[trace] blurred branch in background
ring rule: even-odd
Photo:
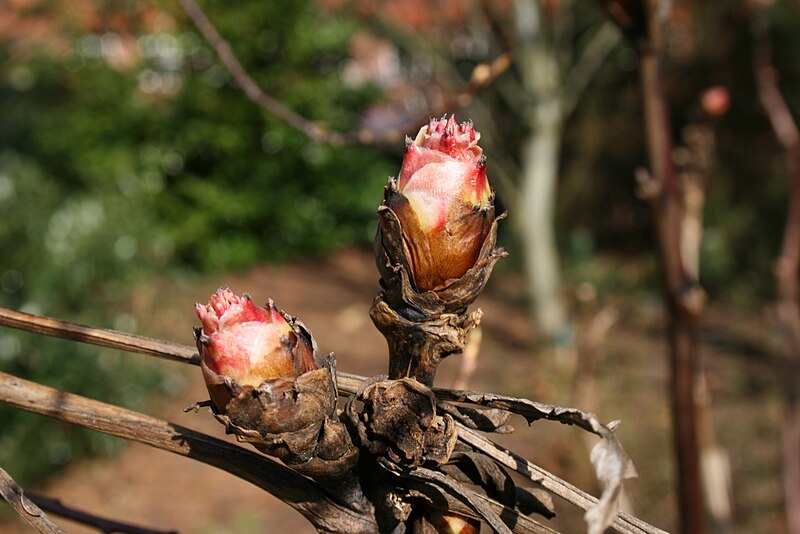
[[[50,513],[92,528],[104,533],[133,534],[179,534],[174,530],[160,530],[152,529],[95,515],[64,504],[58,499],[54,499],[37,494],[28,493],[28,498],[43,510]]]
[[[700,364],[698,325],[705,297],[696,277],[692,277],[682,256],[687,237],[699,246],[699,235],[688,236],[683,233],[687,216],[697,219],[698,209],[686,210],[685,190],[679,180],[673,161],[673,144],[668,105],[664,91],[663,65],[664,49],[664,28],[670,12],[670,2],[663,0],[612,0],[603,2],[611,17],[618,22],[639,52],[641,82],[645,132],[650,162],[649,171],[641,170],[637,173],[640,194],[649,204],[656,230],[666,308],[665,325],[671,374],[670,394],[675,448],[678,467],[678,496],[682,533],[699,534],[705,531],[705,512],[702,487],[700,439],[698,427],[699,409],[696,395]]]
[[[766,10],[762,7],[752,12],[753,56],[753,67],[759,97],[776,137],[784,152],[789,193],[786,219],[780,253],[774,268],[777,294],[778,317],[784,330],[787,362],[780,376],[783,382],[785,403],[782,430],[783,468],[783,480],[786,516],[789,534],[800,534],[800,394],[798,390],[800,375],[795,364],[800,361],[800,308],[798,304],[798,276],[800,272],[800,130],[778,85],[778,71],[773,64]]]
[[[508,54],[502,54],[491,62],[479,64],[474,68],[468,84],[460,93],[449,97],[438,107],[430,110],[421,116],[407,118],[403,126],[379,131],[365,129],[349,132],[340,132],[330,131],[320,122],[313,122],[300,115],[275,98],[264,92],[241,64],[229,44],[220,34],[197,3],[193,0],[178,0],[184,10],[215,51],[225,67],[248,98],[285,123],[303,133],[312,140],[333,145],[352,144],[379,144],[396,143],[429,119],[443,114],[450,113],[470,102],[474,94],[480,89],[490,84],[510,66],[510,58]]]

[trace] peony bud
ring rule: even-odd
[[[493,195],[486,176],[486,159],[477,143],[480,137],[471,123],[457,124],[453,116],[448,119],[433,120],[421,129],[414,140],[407,138],[405,153],[397,184],[397,194],[387,195],[386,206],[395,212],[401,226],[410,269],[416,288],[420,291],[433,290],[444,285],[449,280],[460,278],[475,264],[494,220]]]
[[[228,289],[219,289],[210,299],[208,305],[196,304],[196,310],[204,328],[198,335],[198,344],[209,391],[218,411],[223,411],[231,396],[219,388],[219,377],[227,377],[241,387],[248,386],[255,388],[267,380],[290,381],[304,373],[319,368],[314,359],[312,346],[304,336],[298,336],[285,316],[269,301],[266,308],[256,306],[248,295],[238,296]]]
[[[378,209],[379,223],[374,245],[382,290],[371,306],[370,317],[387,340],[390,354],[389,378],[411,377],[431,386],[440,358],[462,351],[468,332],[479,323],[480,310],[467,315],[466,310],[484,288],[496,262],[507,253],[495,247],[499,221],[505,216],[494,217],[494,195],[486,176],[486,160],[478,144],[479,136],[470,122],[458,124],[453,117],[434,120],[422,128],[414,140],[407,139],[405,154],[398,178],[391,178],[384,190],[384,201]]]
[[[263,452],[277,457],[304,474],[320,481],[339,480],[354,468],[358,455],[345,428],[336,415],[337,392],[335,382],[335,368],[332,357],[325,358],[319,352],[311,335],[303,325],[277,309],[270,300],[266,308],[256,307],[248,295],[240,297],[226,289],[219,289],[210,299],[207,305],[196,305],[196,311],[204,327],[195,330],[203,374],[211,399],[215,417],[240,440],[250,443]],[[357,488],[348,486],[352,498],[359,499]]]

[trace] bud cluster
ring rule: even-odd
[[[495,247],[499,217],[495,216],[494,193],[488,181],[486,159],[478,143],[480,136],[469,122],[458,124],[453,117],[432,120],[412,139],[408,137],[399,177],[389,179],[379,211],[379,225],[374,244],[382,291],[374,301],[370,315],[389,345],[389,381],[380,376],[365,383],[346,405],[347,429],[338,415],[335,367],[332,356],[324,358],[305,325],[276,308],[271,300],[262,309],[248,295],[238,296],[226,288],[216,291],[207,304],[195,306],[203,327],[194,331],[214,415],[230,433],[319,482],[355,510],[370,510],[375,502],[395,502],[386,513],[390,524],[414,520],[408,513],[411,496],[400,493],[390,477],[376,473],[377,480],[363,480],[363,473],[377,466],[392,466],[404,473],[419,467],[451,469],[457,440],[456,420],[449,413],[438,413],[438,402],[430,387],[441,358],[462,351],[469,333],[479,323],[481,311],[466,312],[485,286],[496,262],[506,253]],[[479,521],[426,509],[416,516],[443,532],[477,533]],[[365,500],[363,487],[386,493],[382,498]]]

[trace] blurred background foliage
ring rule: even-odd
[[[313,142],[246,99],[174,2],[42,2],[16,0],[0,7],[0,228],[0,306],[135,332],[135,319],[123,309],[131,287],[165,271],[216,272],[325,253],[344,246],[369,244],[374,232],[374,212],[387,177],[397,170],[402,147],[331,146]],[[325,10],[315,1],[226,3],[220,0],[204,0],[204,9],[261,88],[297,112],[339,131],[395,124],[398,113],[413,117],[441,102],[443,94],[466,83],[475,65],[493,59],[501,51],[472,25],[469,13],[457,17],[419,7],[418,2],[388,2],[382,18],[371,2],[327,2]],[[708,184],[701,281],[713,299],[755,302],[772,295],[770,268],[779,248],[786,192],[783,164],[769,126],[757,104],[750,63],[749,19],[740,1],[675,2],[676,21],[667,70],[675,133],[697,118],[698,95],[709,86],[723,84],[731,93],[731,110],[716,124],[718,160]],[[604,289],[653,290],[652,234],[646,206],[635,195],[633,170],[645,162],[635,51],[621,42],[600,68],[567,124],[558,193],[557,230],[567,284],[586,279]],[[96,356],[97,349],[1,330],[0,370],[131,408],[141,407],[150,393],[178,386],[140,360]],[[0,466],[24,455],[14,474],[23,482],[62,465],[76,454],[111,450],[112,440],[0,406]],[[800,67],[796,53],[798,9],[781,0],[771,9],[781,81],[792,106],[800,106]],[[509,87],[502,77],[478,95],[499,128],[493,144],[514,162],[526,131],[503,92]],[[388,37],[402,44],[389,71],[396,85],[344,75],[366,34],[367,48],[381,49]],[[603,19],[593,2],[574,2],[575,43]],[[597,258],[610,256],[645,266],[637,280],[620,279],[620,270]]]
[[[25,2],[5,7],[12,26],[0,35],[0,248],[0,306],[101,326],[136,332],[135,319],[125,311],[130,288],[165,270],[204,272],[246,268],[259,260],[280,261],[307,255],[320,255],[341,246],[369,242],[374,231],[372,221],[383,184],[393,167],[381,153],[356,147],[338,149],[315,143],[261,111],[234,86],[214,55],[172,3],[102,2],[81,4]],[[235,51],[263,88],[298,112],[343,129],[355,126],[359,111],[380,95],[372,86],[350,89],[334,74],[346,55],[346,44],[355,27],[352,21],[322,15],[311,2],[254,2],[232,8],[222,1],[205,4],[221,32],[234,38]],[[96,348],[3,330],[0,334],[0,369],[65,390],[140,409],[149,395],[176,386],[153,365],[115,355],[98,358]],[[22,482],[51,471],[78,454],[112,450],[118,440],[0,406],[0,465],[13,465]]]

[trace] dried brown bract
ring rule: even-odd
[[[362,445],[372,454],[382,456],[405,468],[414,468],[424,464],[441,465],[448,461],[456,445],[457,435],[455,422],[448,414],[438,415],[436,409],[436,399],[431,389],[413,379],[385,380],[380,378],[368,382],[349,401],[346,410],[351,422],[357,430]],[[361,401],[364,405],[360,412],[355,411],[354,401]]]

